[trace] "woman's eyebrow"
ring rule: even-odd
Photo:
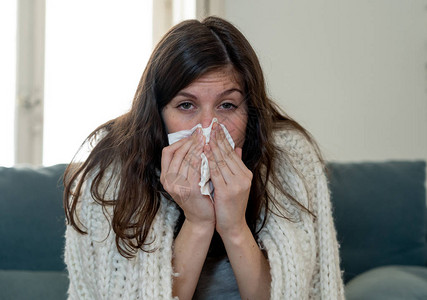
[[[233,92],[238,92],[243,95],[243,93],[240,89],[236,88],[233,88],[226,90],[217,95],[217,98],[221,98],[229,95],[230,94],[235,93]],[[196,96],[190,93],[182,91],[181,91],[177,93],[177,96],[182,96],[188,98],[190,98],[196,100],[197,98]]]
[[[194,95],[190,93],[181,91],[179,92],[178,92],[176,96],[182,96],[188,98],[196,99],[198,98]]]
[[[238,92],[243,95],[243,93],[240,89],[236,88],[232,88],[230,89],[225,91],[221,93],[217,96],[217,98],[221,98],[229,95],[230,94],[234,92]]]

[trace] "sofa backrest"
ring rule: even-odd
[[[346,282],[358,274],[378,266],[394,264],[417,265],[427,265],[427,236],[425,174],[426,163],[422,161],[390,161],[388,162],[346,163],[328,163],[330,188],[338,239],[341,245],[341,263]],[[26,167],[8,168],[0,167],[0,269],[33,270],[64,270],[63,257],[65,222],[62,200],[62,178],[66,165],[62,164],[43,168],[32,168]]]
[[[328,163],[330,188],[338,239],[340,245],[341,265],[344,272],[344,278],[346,282],[363,272],[376,267],[387,265],[416,265],[425,266],[427,262],[427,251],[426,190],[425,186],[426,174],[426,163],[422,161],[389,161],[385,162],[347,163]]]
[[[29,270],[64,270],[63,256],[65,225],[65,220],[62,202],[62,177],[66,164],[49,167],[39,168],[22,167],[8,168],[0,167],[0,269]]]

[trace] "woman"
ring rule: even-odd
[[[201,22],[195,20],[185,21],[177,25],[166,34],[154,50],[141,79],[130,112],[99,126],[88,138],[86,143],[94,146],[84,163],[70,165],[66,172],[64,202],[67,220],[65,259],[70,275],[69,299],[222,299],[343,299],[343,292],[337,244],[323,162],[316,144],[304,128],[288,117],[267,97],[262,71],[255,53],[243,35],[231,24],[219,18],[210,17]],[[206,156],[213,192],[209,195],[202,194],[200,189],[202,154]],[[191,135],[169,145],[168,134],[194,129]],[[212,124],[209,141],[197,126],[206,129]],[[229,133],[235,148],[227,138]]]

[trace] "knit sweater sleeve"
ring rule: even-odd
[[[76,216],[82,228],[86,231],[86,234],[80,234],[71,226],[67,224],[66,233],[66,241],[64,257],[68,272],[70,282],[68,294],[70,299],[107,299],[110,292],[109,286],[111,278],[108,261],[115,254],[109,246],[114,244],[108,231],[107,217],[102,214],[102,207],[93,200],[90,191],[91,180],[87,180],[83,185],[76,211]],[[101,230],[106,234],[101,238]]]
[[[66,243],[64,257],[69,275],[69,282],[68,299],[172,299],[172,279],[173,273],[171,261],[172,257],[171,249],[173,236],[173,225],[176,219],[175,210],[168,207],[163,199],[161,207],[153,222],[152,229],[147,239],[154,242],[150,245],[156,250],[151,252],[137,251],[136,256],[129,259],[122,256],[118,251],[115,240],[116,235],[111,228],[112,206],[104,208],[92,198],[90,191],[91,180],[89,178],[84,184],[77,208],[77,215],[87,234],[80,234],[71,226],[66,227]]]
[[[272,213],[268,213],[266,225],[259,234],[260,245],[265,248],[269,259],[271,276],[271,299],[344,299],[342,276],[339,265],[338,243],[337,243],[326,176],[313,147],[302,134],[294,131],[282,131],[275,134],[276,142],[289,156],[289,160],[282,160],[277,166],[279,179],[292,196],[296,198],[299,202],[310,209],[314,216],[304,211],[285,196],[270,186],[272,195],[282,208],[276,207],[271,207]],[[284,215],[288,218],[282,218],[280,214]]]

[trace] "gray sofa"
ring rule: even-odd
[[[342,163],[329,163],[329,182],[336,226],[340,248],[341,261],[346,287],[346,296],[348,300],[359,299],[363,300],[376,299],[427,299],[427,224],[426,191],[425,183],[426,177],[426,163],[422,161],[388,161],[390,162]]]
[[[0,168],[0,299],[66,299],[66,292],[68,284],[68,280],[63,261],[64,236],[65,228],[64,213],[62,207],[62,185],[60,179],[65,169],[65,165],[57,165],[52,167],[38,168],[21,167],[17,168]]]
[[[427,299],[427,219],[425,179],[426,163],[421,161],[389,161],[385,162],[343,163],[328,163],[328,174],[338,238],[341,245],[341,262],[346,284],[346,299]],[[66,164],[41,168],[20,167],[12,168],[0,168],[0,299],[66,299],[68,280],[63,258],[65,221],[62,206],[62,189],[61,178]]]

